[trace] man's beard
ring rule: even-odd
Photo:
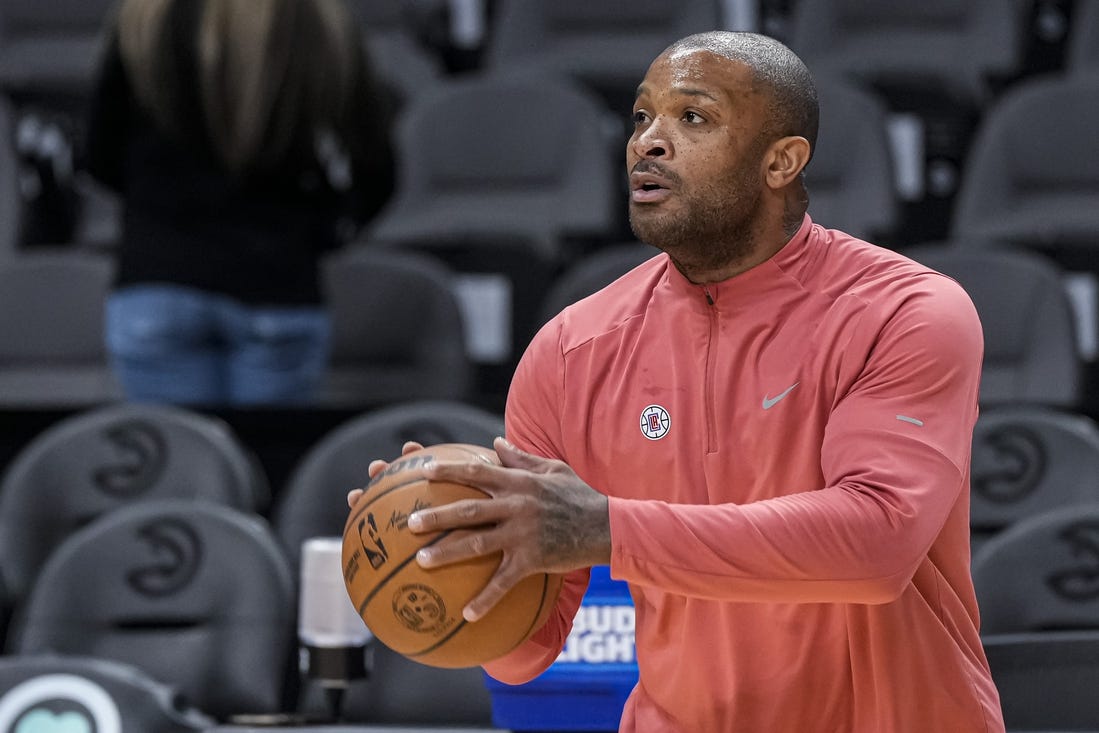
[[[761,184],[758,178],[758,162],[750,156],[746,164],[730,171],[721,179],[708,184],[694,194],[680,200],[681,208],[673,213],[646,212],[643,204],[630,204],[630,223],[632,231],[639,240],[667,252],[678,265],[695,270],[718,269],[751,256],[755,246],[753,231],[756,226],[761,196]],[[665,171],[659,164],[649,164],[657,170]],[[677,194],[683,190],[677,187]]]

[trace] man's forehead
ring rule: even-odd
[[[694,93],[700,91],[708,91],[715,96],[723,92],[727,94],[739,94],[752,90],[752,71],[745,63],[728,58],[704,49],[679,49],[662,55],[655,60],[638,91],[651,93],[659,90]]]

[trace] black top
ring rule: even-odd
[[[117,285],[157,282],[185,285],[230,295],[248,303],[282,305],[320,303],[318,265],[320,254],[343,243],[338,233],[341,220],[361,226],[385,204],[394,189],[394,161],[385,96],[368,71],[365,53],[358,54],[364,64],[355,76],[356,86],[345,129],[334,131],[350,155],[351,189],[340,192],[333,188],[315,152],[313,131],[304,123],[284,159],[237,177],[217,160],[200,111],[194,44],[198,3],[177,3],[167,21],[175,52],[171,83],[179,84],[179,125],[184,134],[170,137],[161,131],[136,100],[122,61],[117,38],[111,38],[92,100],[85,163],[90,174],[121,194],[124,206],[123,233],[118,252]]]

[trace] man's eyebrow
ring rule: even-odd
[[[686,96],[699,96],[704,97],[716,102],[720,100],[715,94],[706,90],[687,87],[676,87],[672,90],[678,94]]]
[[[707,90],[690,87],[673,87],[672,92],[678,95],[685,96],[704,97],[715,102],[721,101],[715,94]],[[648,91],[643,83],[637,89],[636,96],[640,97]]]

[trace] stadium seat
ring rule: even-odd
[[[972,299],[983,325],[985,349],[979,400],[984,408],[1006,403],[1033,403],[1072,409],[1079,406],[1083,398],[1082,362],[1076,342],[1074,316],[1062,283],[1060,267],[1034,252],[980,247],[967,239],[905,249],[905,253],[920,262],[957,280]]]
[[[491,700],[481,668],[444,669],[429,667],[410,660],[375,642],[373,651],[370,678],[348,695],[345,714],[348,719],[379,725],[424,726],[462,725],[484,729],[491,729]],[[432,690],[432,695],[425,695],[424,690]]]
[[[215,721],[187,704],[171,687],[155,681],[136,667],[104,659],[46,654],[0,657],[0,731],[85,731],[99,733],[179,733],[209,730]]]
[[[982,115],[1005,85],[1016,76],[1023,60],[1023,9],[1017,0],[932,0],[914,3],[907,0],[798,0],[791,12],[787,42],[817,77],[842,77],[878,94],[887,106],[897,192],[903,202],[903,222],[896,227],[897,247],[945,237],[963,162]]]
[[[617,194],[620,171],[609,153],[612,137],[607,114],[596,99],[566,79],[518,74],[464,77],[423,93],[408,105],[398,122],[399,170],[396,196],[372,224],[364,240],[371,242],[435,242],[446,239],[468,241],[490,236],[528,240],[552,257],[560,253],[562,242],[571,237],[601,236],[614,229],[620,207]]]
[[[660,253],[656,248],[640,242],[626,242],[604,247],[578,259],[553,282],[540,307],[539,325],[546,323],[566,307],[603,288],[632,269]]]
[[[972,560],[972,575],[981,613],[981,631],[983,635],[1040,631],[1089,630],[1099,631],[1099,574],[1095,571],[1099,562],[1099,500],[1089,503],[1050,509],[1017,521],[983,544]]]
[[[892,237],[899,220],[899,201],[894,182],[892,156],[887,129],[887,109],[880,99],[864,88],[842,78],[818,76],[816,81],[820,110],[820,123],[817,144],[805,172],[806,183],[809,193],[809,210],[814,222],[880,244],[886,244]]]
[[[46,407],[88,407],[121,399],[122,394],[110,367],[104,347],[104,307],[113,275],[113,262],[105,257],[71,251],[28,252],[0,261],[0,406],[33,408]]]
[[[5,0],[0,5],[0,88],[8,92],[30,93],[37,95],[83,95],[89,92],[100,52],[103,38],[102,30],[114,3],[110,0],[51,0],[45,3],[34,0]]]
[[[1074,13],[1067,41],[1065,68],[1071,73],[1099,73],[1099,3],[1091,2],[1077,2],[1074,7]]]
[[[353,0],[347,4],[361,25],[366,46],[376,74],[392,93],[398,109],[404,106],[408,101],[432,86],[445,82],[441,61],[417,39],[415,3],[407,0]]]
[[[284,710],[294,647],[295,591],[290,567],[267,523],[260,518],[214,502],[169,499],[135,503],[104,515],[66,537],[45,563],[30,595],[13,622],[9,652],[18,655],[51,653],[100,657],[134,665],[158,681],[172,686],[197,709],[223,722],[236,715],[276,714]]]
[[[1094,420],[1084,415],[1058,411],[1038,406],[1007,405],[981,412],[974,430],[971,470],[971,536],[975,552],[990,538],[1017,521],[1049,509],[1099,501],[1099,427]]]
[[[272,519],[277,534],[296,569],[300,560],[302,542],[314,536],[341,536],[348,513],[346,501],[347,491],[368,484],[367,469],[370,461],[377,458],[391,459],[399,456],[405,441],[416,441],[426,445],[449,442],[472,443],[489,447],[493,438],[503,434],[504,426],[501,416],[477,406],[452,400],[412,400],[378,408],[351,419],[328,433],[307,450],[295,467],[275,502]]]
[[[333,323],[332,347],[328,369],[317,400],[321,405],[346,408],[366,408],[406,399],[462,399],[472,396],[472,366],[466,347],[465,328],[449,270],[437,260],[410,252],[381,251],[366,247],[347,247],[328,256],[322,264],[322,284]]]
[[[480,373],[489,365],[504,371],[503,376],[509,381],[519,353],[533,334],[537,309],[551,281],[561,269],[562,257],[526,235],[471,235],[400,241],[363,242],[361,246],[392,251],[421,253],[442,263],[450,272],[452,287],[458,299],[465,327],[467,352]]]
[[[1073,256],[1072,249],[1081,250],[1079,257],[1086,264],[1092,262],[1099,243],[1099,207],[1095,206],[1095,193],[1099,188],[1099,136],[1095,136],[1093,122],[1099,112],[1099,74],[1045,76],[1022,82],[1008,91],[983,119],[963,169],[952,225],[952,236],[973,243],[1010,243],[1047,252],[1060,259]]]
[[[176,407],[127,403],[87,410],[57,422],[22,447],[0,475],[0,573],[11,597],[17,602],[28,594],[41,565],[61,540],[96,517],[140,501],[168,498],[205,499],[247,511],[262,511],[270,500],[267,480],[254,456],[220,420]]]
[[[624,120],[628,117],[639,84],[653,59],[675,40],[691,34],[721,27],[721,3],[716,0],[682,0],[673,4],[662,0],[556,0],[552,2],[530,2],[526,0],[498,0],[492,30],[487,42],[485,66],[488,70],[529,69],[567,76],[583,84],[602,97],[606,105]]]
[[[990,78],[1014,75],[1022,61],[1023,15],[1016,0],[925,0],[917,3],[906,0],[797,0],[791,19],[789,44],[815,73],[844,75],[871,86],[944,91],[967,106],[983,107],[991,97]]]
[[[1005,723],[1009,733],[1052,733],[1073,731],[1087,733],[1099,730],[1099,696],[1095,695],[1095,682],[1099,675],[1099,631],[1062,631],[992,635],[984,638],[984,648],[1000,696]]]
[[[15,150],[13,110],[7,100],[0,96],[0,262],[15,256],[20,246],[20,228],[22,204],[19,183],[19,164]]]

